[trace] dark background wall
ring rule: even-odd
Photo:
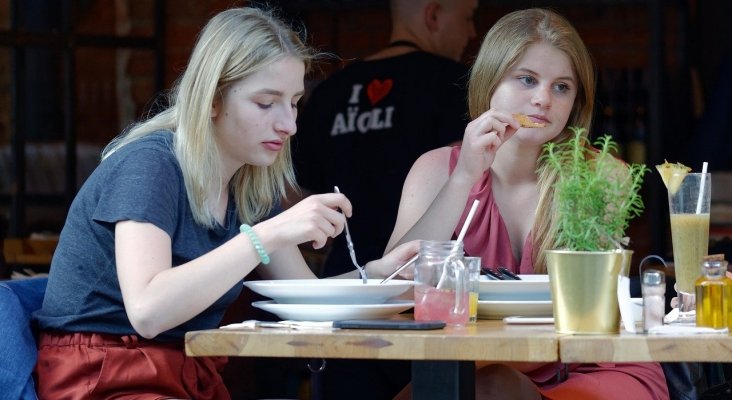
[[[245,5],[247,1],[197,0],[92,0],[60,1],[38,0],[0,2],[0,169],[0,208],[13,235],[24,235],[37,230],[59,231],[67,205],[97,160],[99,149],[131,122],[153,112],[163,90],[171,87],[186,63],[197,34],[210,16],[227,7]],[[499,17],[512,10],[534,6],[550,7],[564,14],[574,24],[590,48],[598,69],[598,103],[593,134],[612,134],[622,145],[621,154],[627,161],[655,164],[663,160],[698,162],[688,151],[700,139],[699,125],[706,105],[725,73],[720,70],[732,47],[729,19],[732,14],[731,2],[684,0],[593,0],[528,1],[524,0],[482,0],[475,17],[477,31],[481,37]],[[320,65],[319,72],[307,78],[310,86],[348,62],[371,53],[387,42],[389,33],[388,1],[384,0],[281,0],[268,3],[280,9],[285,17],[306,27],[311,45],[341,57]],[[663,252],[669,247],[664,238],[653,240],[648,229],[665,232],[664,219],[648,213],[633,225],[641,226],[634,239],[643,251]],[[664,203],[657,176],[648,175],[646,200],[650,208]],[[480,44],[480,36],[466,50],[464,61],[470,64]],[[729,161],[714,159],[710,168],[726,167]],[[706,127],[706,135],[718,128]],[[713,135],[730,135],[723,131]]]

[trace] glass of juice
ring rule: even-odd
[[[711,177],[709,173],[689,173],[684,178],[677,190],[668,192],[676,286],[679,302],[680,320],[684,322],[690,322],[694,320],[695,302],[695,281],[700,276],[703,257],[707,255],[709,243]]]
[[[415,303],[414,310],[414,318],[419,321],[440,320],[449,325],[459,326],[467,324],[469,320],[469,273],[464,261],[462,243],[455,241],[422,241],[420,245],[419,256],[416,262],[414,279],[415,283],[414,290]]]
[[[469,322],[473,323],[477,321],[477,317],[479,294],[479,286],[482,261],[481,257],[464,257],[464,261],[468,270],[469,278],[468,286],[469,286],[468,292],[469,304]]]

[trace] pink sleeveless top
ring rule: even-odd
[[[454,237],[458,236],[475,198],[480,201],[464,239],[464,247],[466,256],[481,256],[483,266],[494,268],[499,266],[507,268],[514,273],[527,274],[534,274],[532,255],[533,246],[531,232],[525,240],[520,261],[515,258],[512,251],[512,246],[508,232],[492,193],[492,176],[488,170],[472,188],[462,215],[454,233]],[[452,175],[460,153],[460,146],[452,148],[449,163],[449,171]]]
[[[573,364],[567,365],[568,378],[560,383],[556,381],[557,371],[563,368],[562,364],[554,362],[545,364],[526,373],[540,391],[543,399],[556,400],[591,398],[597,400],[613,400],[621,398],[652,400],[669,400],[669,395],[664,375],[659,363],[605,363]],[[531,232],[525,240],[520,261],[514,258],[508,233],[492,194],[492,178],[490,172],[486,172],[479,181],[472,187],[461,218],[454,233],[454,238],[458,235],[475,198],[480,201],[464,239],[465,255],[482,257],[483,265],[489,267],[503,266],[516,273],[533,274],[532,247]],[[460,147],[453,147],[449,163],[449,173],[453,172],[460,153]]]

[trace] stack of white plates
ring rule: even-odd
[[[370,279],[365,285],[361,279],[299,279],[295,280],[271,280],[249,281],[243,284],[258,294],[271,298],[273,300],[253,302],[253,306],[272,313],[285,320],[316,321],[327,321],[351,319],[372,319],[387,318],[413,307],[413,301],[393,299],[404,293],[413,286],[413,281],[391,280],[381,285],[381,279]]]
[[[550,289],[548,275],[518,275],[522,280],[490,280],[482,275],[479,285],[478,317],[482,319],[502,319],[509,316],[518,316],[541,317],[553,315]]]

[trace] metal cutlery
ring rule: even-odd
[[[521,280],[521,278],[506,268],[504,267],[497,267],[498,271],[505,277],[511,280]]]
[[[418,259],[418,255],[415,255],[405,263],[399,267],[390,275],[386,278],[381,281],[380,284],[383,284],[394,278],[396,276],[403,270],[407,267],[413,263]]]
[[[502,275],[498,274],[492,270],[493,269],[486,267],[484,267],[480,269],[489,279],[496,280],[504,280],[504,278]]]
[[[352,239],[348,225],[347,219],[345,223],[345,228],[347,244],[349,252],[349,254],[353,264],[359,272],[364,284],[368,284],[368,278],[365,269],[358,263],[356,258],[354,245]],[[334,189],[336,193],[341,193],[338,187],[335,185]]]

